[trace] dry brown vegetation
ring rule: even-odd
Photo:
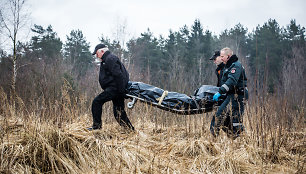
[[[41,101],[33,101],[30,107],[25,105],[19,98],[14,106],[4,92],[0,89],[0,126],[1,130],[0,159],[0,173],[7,173],[306,173],[305,164],[306,155],[305,132],[305,106],[303,102],[298,106],[292,107],[284,100],[276,100],[271,97],[262,104],[247,106],[244,118],[246,130],[242,136],[234,140],[230,139],[223,133],[217,139],[213,139],[209,132],[209,126],[212,113],[186,116],[172,114],[138,102],[133,110],[127,110],[132,122],[136,128],[136,132],[129,132],[122,129],[113,118],[110,104],[104,105],[102,130],[90,132],[84,128],[91,125],[91,115],[85,104],[85,99],[72,97],[68,94],[67,90],[62,90],[62,99],[47,106]]]

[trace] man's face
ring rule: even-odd
[[[214,64],[218,65],[217,66],[221,64],[222,63],[221,56],[219,56],[215,59],[214,60]]]
[[[224,51],[221,51],[220,54],[221,59],[224,64],[226,64],[229,59],[229,55],[226,55]]]
[[[96,55],[96,57],[101,59],[103,55],[104,51],[102,50],[97,50]]]

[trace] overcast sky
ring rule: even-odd
[[[239,23],[246,27],[251,31],[258,25],[262,25],[270,18],[275,19],[282,26],[289,24],[291,19],[296,19],[296,23],[306,27],[306,0],[150,0],[113,0],[109,1],[105,0],[27,0],[30,7],[32,24],[42,25],[45,29],[50,23],[58,34],[62,41],[65,41],[71,30],[80,29],[93,48],[99,41],[98,39],[102,34],[112,39],[116,39],[116,29],[121,28],[117,26],[126,26],[126,40],[133,37],[138,37],[149,28],[157,38],[161,33],[165,38],[169,34],[169,30],[177,31],[186,24],[189,28],[197,18],[202,23],[204,30],[208,29],[215,34],[218,34],[225,29],[229,29]]]

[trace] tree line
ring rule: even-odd
[[[192,94],[194,90],[204,84],[215,85],[216,81],[213,62],[209,60],[215,50],[219,50],[225,47],[230,47],[239,58],[247,71],[248,83],[251,92],[257,95],[281,95],[290,94],[293,100],[305,98],[305,82],[303,76],[305,72],[305,28],[299,25],[293,20],[286,26],[281,27],[275,19],[270,19],[261,26],[259,25],[251,32],[240,23],[232,28],[224,30],[220,35],[214,35],[212,31],[204,30],[200,21],[196,19],[190,27],[184,25],[177,31],[170,30],[167,37],[156,37],[149,29],[136,38],[130,39],[124,46],[117,40],[112,40],[102,34],[99,38],[101,42],[107,44],[111,51],[118,56],[127,67],[130,73],[131,80],[145,82],[169,90],[188,94]],[[98,85],[98,66],[94,63],[94,59],[91,55],[90,45],[80,29],[72,30],[67,36],[67,40],[63,43],[51,26],[34,25],[31,29],[33,36],[28,42],[17,41],[15,50],[17,63],[16,65],[18,72],[16,76],[16,93],[25,101],[44,98],[54,102],[61,94],[61,89],[64,84],[68,85],[74,94],[85,94],[89,97],[94,96],[100,89]],[[0,86],[9,94],[12,89],[12,80],[14,63],[12,58],[15,54],[6,52],[1,49],[0,66]]]

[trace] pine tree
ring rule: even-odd
[[[162,49],[159,45],[158,39],[154,37],[152,32],[148,29],[147,32],[141,34],[141,37],[138,38],[134,40],[130,40],[127,45],[130,53],[132,63],[139,69],[139,73],[144,75],[145,79],[142,79],[146,82],[152,82],[152,84],[158,85],[162,84],[160,78],[164,72],[163,66],[165,65],[165,61]]]
[[[81,30],[72,30],[69,36],[67,36],[67,40],[64,46],[64,55],[67,63],[69,63],[72,67],[72,73],[79,79],[86,74],[87,70],[93,65],[92,63],[93,59],[91,55],[89,43],[87,43],[86,39],[83,34]]]
[[[61,52],[62,47],[62,43],[56,32],[54,32],[52,27],[50,24],[45,30],[42,26],[38,25],[34,25],[34,28],[31,29],[36,35],[32,37],[31,42],[31,47],[33,51],[37,56],[37,58],[41,58],[42,59],[48,63],[53,63],[58,60],[63,58],[62,57]]]
[[[280,74],[283,57],[282,55],[283,51],[282,40],[281,29],[278,24],[275,20],[270,19],[269,21],[265,23],[262,27],[258,26],[251,36],[251,40],[249,40],[251,48],[250,59],[253,69],[257,72],[255,76],[258,76],[258,86],[268,92],[273,93],[276,85],[280,85]]]

